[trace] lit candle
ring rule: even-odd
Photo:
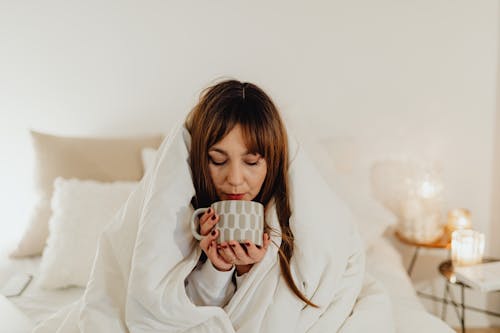
[[[471,215],[469,210],[465,209],[454,209],[448,212],[448,216],[447,227],[450,232],[457,230],[466,229],[471,229],[472,225],[471,220]]]
[[[479,232],[469,229],[465,230],[457,230],[452,233],[452,242],[451,244],[452,260],[454,266],[464,266],[476,264],[481,262],[483,256],[485,244],[485,235]]]

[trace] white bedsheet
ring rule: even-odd
[[[32,330],[34,326],[33,322],[4,296],[0,294],[0,332],[17,333],[23,333]]]
[[[404,333],[419,333],[423,332],[450,333],[456,332],[444,322],[437,317],[427,312],[419,300],[415,290],[412,285],[411,281],[407,274],[402,262],[401,256],[391,244],[389,240],[381,237],[367,252],[366,269],[371,275],[383,285],[390,296],[393,308],[393,315],[395,322],[397,332]]]
[[[34,277],[28,286],[20,296],[7,298],[11,303],[19,309],[36,324],[42,321],[64,306],[75,301],[80,298],[84,290],[83,288],[69,288],[61,290],[46,290],[39,288],[37,284],[38,280],[38,271],[40,263],[40,257],[21,259],[9,259],[7,256],[8,250],[3,250],[0,254],[0,287],[13,275],[17,273],[28,273],[33,275]],[[2,328],[4,328],[2,323],[0,323],[0,332],[3,332]]]

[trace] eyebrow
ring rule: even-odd
[[[222,149],[218,148],[212,148],[207,152],[217,152],[226,156],[228,156],[228,153]],[[252,153],[248,151],[247,151],[240,156],[253,155],[261,155],[258,153]]]

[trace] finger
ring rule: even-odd
[[[210,240],[206,237],[205,237],[201,239],[199,243],[200,248],[206,253],[208,253],[208,248],[210,244]]]
[[[260,261],[263,257],[266,252],[268,247],[270,243],[270,238],[268,234],[264,232],[263,239],[263,246],[259,247],[252,242],[249,241],[245,242],[246,248],[247,246],[247,251],[250,258],[256,261]]]
[[[200,234],[204,235],[208,234],[219,220],[220,219],[218,215],[214,212],[213,212],[209,214],[208,215],[202,223],[200,220]]]
[[[200,246],[206,254],[208,251],[208,249],[212,242],[215,242],[218,236],[219,231],[215,229],[211,231],[212,232],[204,237],[203,238],[200,242]]]
[[[208,220],[211,216],[211,213],[213,213],[213,211],[210,207],[209,209],[199,216],[199,220],[200,230],[201,232],[202,226],[206,224],[207,218]]]
[[[232,249],[229,245],[228,243],[223,243],[222,242],[221,247],[218,252],[225,261],[231,263],[235,263],[236,259],[236,256]]]
[[[269,234],[265,233],[263,235],[262,241],[262,245],[256,245],[256,247],[260,249],[269,245],[270,241],[270,237]]]
[[[252,242],[247,241],[245,244],[247,248],[248,256],[254,261],[259,261],[263,256],[264,251],[265,253],[265,249],[261,248],[259,248]]]
[[[210,207],[200,216],[199,221],[200,219],[200,224],[204,224],[214,213],[214,210]]]
[[[227,262],[219,255],[215,241],[212,241],[211,245],[208,250],[207,256],[214,266],[217,269],[226,271],[231,269],[233,265],[231,263]]]
[[[271,242],[271,241],[270,237],[268,233],[264,233],[263,238],[263,245],[264,249],[267,249],[269,245]]]
[[[243,264],[247,264],[250,258],[249,257],[243,248],[239,243],[235,241],[230,241],[229,244],[235,254],[236,258],[238,262]]]

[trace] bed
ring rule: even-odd
[[[379,238],[367,253],[367,269],[385,288],[389,294],[392,302],[397,331],[402,333],[425,332],[453,332],[446,324],[438,318],[427,312],[420,302],[403,266],[401,256],[391,244],[391,240],[386,238]],[[8,259],[4,250],[0,270],[0,283],[4,282],[8,277],[17,272],[33,273],[34,279],[20,296],[7,299],[28,318],[33,325],[47,318],[61,308],[75,301],[83,294],[84,288],[78,287],[72,287],[59,290],[45,290],[37,287],[38,274],[40,263],[40,258],[17,259]],[[21,328],[20,332],[29,332],[26,328],[26,318],[11,317],[14,326],[16,321]],[[1,323],[2,328],[6,327],[7,323]]]
[[[0,287],[12,276],[19,273],[33,274],[33,279],[20,296],[1,299],[0,312],[12,314],[1,317],[0,328],[12,332],[29,332],[30,328],[81,297],[91,269],[100,229],[125,199],[154,160],[154,149],[162,141],[161,137],[114,139],[81,139],[58,137],[32,132],[37,160],[38,190],[48,196],[42,203],[50,206],[43,208],[40,204],[35,208],[40,211],[49,209],[51,217],[45,220],[46,225],[42,226],[41,214],[35,214],[37,218],[32,221],[30,227],[19,244],[13,248],[5,248],[0,255]],[[420,302],[403,266],[401,257],[384,232],[393,224],[393,217],[382,209],[361,190],[340,175],[319,170],[328,173],[324,179],[338,190],[352,209],[365,246],[367,256],[366,269],[386,290],[392,302],[393,312],[397,332],[454,332],[444,322],[426,311]],[[133,161],[119,164],[121,169],[125,165],[132,170],[117,170],[116,159],[123,161],[124,157],[134,156]],[[72,152],[71,157],[78,168],[68,169],[68,150]],[[47,238],[34,240],[27,237],[40,236],[40,229],[49,234]],[[45,155],[51,156],[50,161],[44,160]],[[43,248],[43,257],[38,254]],[[59,160],[54,157],[62,153]],[[46,247],[39,248],[46,242]]]

